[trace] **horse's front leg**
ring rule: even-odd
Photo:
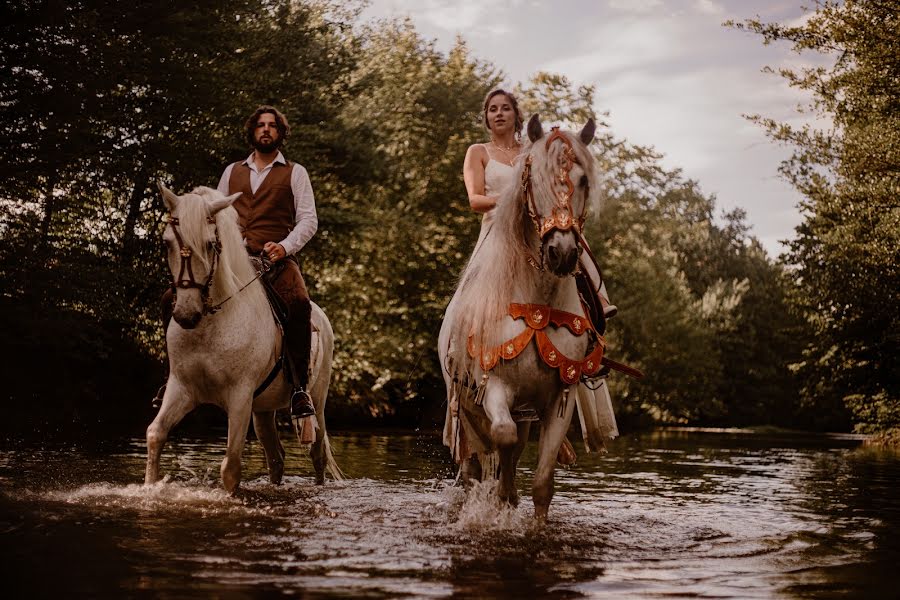
[[[263,447],[266,459],[270,482],[276,485],[281,483],[284,471],[285,450],[278,436],[275,418],[275,411],[253,412],[253,421],[255,432]]]
[[[575,406],[574,398],[569,398],[563,410],[563,416],[559,416],[559,405],[562,400],[562,393],[554,401],[549,403],[542,416],[538,453],[538,461],[533,480],[532,495],[535,508],[535,517],[542,520],[547,518],[548,511],[554,492],[554,473],[557,455],[563,439],[569,427]]]
[[[517,441],[517,427],[510,414],[510,403],[511,395],[507,386],[498,377],[492,377],[487,380],[483,404],[483,408],[491,423],[490,433],[491,439],[498,449],[509,448],[513,447]]]
[[[473,484],[481,481],[483,473],[481,464],[476,454],[462,460],[460,467],[460,474],[463,484],[466,489],[470,488]]]
[[[182,385],[177,380],[170,377],[167,383],[161,407],[156,417],[148,427],[146,434],[147,448],[147,459],[145,477],[145,484],[151,484],[159,481],[159,462],[161,453],[171,429],[188,413],[196,407],[197,403],[193,401]]]
[[[232,396],[225,405],[228,415],[228,438],[226,454],[221,467],[221,476],[224,487],[230,493],[234,493],[237,489],[241,479],[241,456],[245,442],[251,414],[252,399],[248,393],[246,399],[242,399],[238,395]]]
[[[517,424],[517,441],[514,447],[499,449],[500,473],[499,485],[497,493],[500,500],[513,506],[517,506],[519,498],[515,481],[517,463],[528,440],[531,422],[525,421]]]

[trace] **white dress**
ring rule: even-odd
[[[513,183],[515,171],[514,167],[491,158],[485,167],[484,175],[485,185],[485,195],[490,196],[499,196],[505,189],[505,188]],[[481,228],[478,240],[473,251],[473,254],[478,251],[494,219],[495,208],[492,208],[483,214]]]

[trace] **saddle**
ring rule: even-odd
[[[289,314],[287,305],[274,289],[274,282],[285,268],[285,264],[281,262],[272,263],[265,257],[251,255],[250,258],[255,270],[263,273],[260,279],[273,312],[274,317],[283,330],[288,322]]]

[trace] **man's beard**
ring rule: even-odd
[[[258,151],[264,154],[270,153],[276,150],[280,147],[281,143],[281,137],[271,140],[267,142],[263,142],[258,140],[254,140],[253,147]]]

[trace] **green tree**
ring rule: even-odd
[[[833,124],[830,128],[796,127],[757,115],[750,118],[764,127],[771,138],[794,148],[793,154],[779,170],[805,197],[800,207],[804,217],[787,257],[795,272],[796,289],[793,298],[817,334],[795,367],[802,378],[804,397],[809,404],[842,400],[853,410],[858,430],[900,437],[900,364],[897,360],[900,341],[900,206],[897,201],[900,183],[900,17],[896,3],[882,0],[820,1],[802,25],[784,25],[753,20],[728,25],[761,35],[765,44],[787,40],[797,53],[812,53],[827,66],[777,70],[790,85],[813,95],[807,111]]]
[[[157,356],[162,349],[156,302],[169,276],[161,252],[162,208],[154,180],[162,179],[181,190],[198,184],[215,185],[227,160],[247,155],[241,128],[243,119],[260,103],[276,103],[290,115],[295,131],[289,150],[291,157],[311,165],[314,178],[324,171],[337,180],[358,172],[340,140],[353,138],[332,126],[348,97],[354,47],[348,24],[354,11],[323,2],[229,0],[188,4],[172,2],[117,4],[101,0],[78,0],[70,3],[40,2],[5,3],[0,11],[0,145],[4,158],[0,183],[0,275],[4,298],[28,309],[33,318],[83,327],[92,322],[112,340],[124,336]],[[60,330],[59,336],[91,336],[89,331]],[[48,318],[48,314],[69,312],[86,318]],[[42,341],[26,337],[10,343],[34,343],[38,355]],[[10,319],[21,312],[3,311]],[[30,346],[17,355],[30,356]]]
[[[786,290],[781,269],[767,257],[758,242],[749,235],[743,210],[716,217],[715,198],[703,194],[696,182],[685,180],[679,171],[664,169],[659,153],[614,137],[602,113],[593,149],[606,182],[605,197],[598,216],[589,223],[587,237],[602,266],[613,301],[620,307],[620,315],[610,322],[607,335],[612,355],[642,368],[648,376],[639,382],[619,377],[613,379],[618,413],[626,418],[648,416],[655,420],[704,424],[790,424],[797,416],[796,388],[787,364],[799,356],[799,347],[791,341],[797,322],[786,308]],[[563,76],[541,72],[515,89],[526,113],[540,113],[545,121],[576,129],[594,114],[593,87],[575,87]]]
[[[424,40],[408,22],[384,22],[361,30],[359,63],[353,73],[354,97],[341,116],[346,128],[356,131],[356,143],[366,148],[372,177],[348,190],[343,209],[358,225],[338,242],[347,249],[330,257],[324,271],[329,274],[320,291],[335,302],[332,317],[347,334],[339,344],[334,385],[340,394],[371,415],[391,415],[406,402],[442,398],[443,388],[435,347],[440,318],[454,288],[455,280],[477,236],[477,220],[468,208],[460,170],[467,146],[480,138],[479,107],[484,95],[496,79],[488,65],[472,58],[462,40],[445,56]]]

